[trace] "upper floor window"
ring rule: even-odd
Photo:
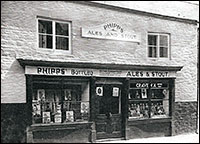
[[[55,21],[43,19],[38,19],[38,32],[39,48],[54,49],[65,50],[70,51],[70,28],[71,26],[69,22],[65,22]]]
[[[148,57],[155,58],[168,58],[169,56],[169,35],[167,34],[150,33],[149,33],[148,36]]]

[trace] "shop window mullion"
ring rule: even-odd
[[[61,89],[61,111],[62,115],[61,113],[62,119],[62,124],[64,121],[64,109],[63,111],[64,105],[64,84],[63,80],[60,81]]]
[[[151,118],[151,88],[149,86],[148,91],[148,104],[149,108],[148,115],[149,113],[149,118]]]
[[[56,48],[56,32],[55,21],[53,21],[53,50],[57,49]]]

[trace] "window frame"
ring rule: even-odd
[[[68,101],[64,100],[64,91],[68,89],[63,87],[65,85],[81,85],[85,84],[90,85],[90,81],[86,78],[82,79],[72,78],[68,78],[60,79],[59,77],[47,78],[44,77],[44,78],[37,76],[32,76],[31,74],[30,78],[28,78],[30,81],[29,85],[30,85],[28,93],[29,93],[29,97],[27,94],[28,102],[29,100],[30,112],[30,125],[32,126],[43,125],[47,126],[47,125],[51,126],[52,125],[72,124],[87,123],[91,122],[90,121],[90,111],[91,107],[90,102],[90,95],[88,95],[88,101],[82,99],[77,101],[78,100]],[[43,123],[43,121],[40,123],[33,123],[32,111],[33,97],[34,93],[32,92],[37,89],[38,91],[38,88],[35,88],[34,85],[38,85],[39,84],[49,85],[48,84],[60,85],[60,88],[56,90],[60,90],[61,92],[61,100],[58,102],[61,103],[61,113],[63,118],[63,110],[64,104],[65,102],[78,103],[84,102],[89,104],[89,108],[87,120],[83,121],[66,122],[62,120],[64,119],[62,118],[61,122],[57,123]],[[40,88],[45,90],[45,94],[47,92],[46,89],[47,88],[42,87],[44,88]],[[51,101],[46,101],[47,103]],[[41,114],[41,119],[43,118]],[[49,89],[48,87],[47,89]]]
[[[72,25],[71,21],[58,20],[47,18],[37,17],[36,20],[37,22],[36,23],[37,27],[36,25],[37,33],[37,50],[46,52],[44,51],[59,53],[59,54],[65,52],[63,53],[72,54]],[[39,33],[39,20],[49,21],[52,22],[52,48],[45,48],[39,47],[39,34],[45,35],[41,33]],[[68,46],[68,50],[58,49],[56,49],[56,37],[58,36],[65,37],[65,38],[67,37],[69,41]],[[69,36],[60,35],[56,35],[56,23],[67,24],[68,24],[68,30]]]
[[[152,59],[169,59],[171,58],[170,47],[171,49],[170,42],[170,34],[168,33],[162,33],[152,32],[148,32],[147,35],[147,58]],[[155,47],[154,45],[149,45],[148,39],[150,34],[151,35],[157,36],[156,44],[156,57],[149,57],[149,46],[153,46]],[[160,43],[160,36],[167,36],[167,41],[168,39],[167,45],[168,43],[167,50],[167,57],[160,57],[160,46],[161,48]]]
[[[155,89],[150,87],[146,88],[148,90],[147,93],[147,98],[143,99],[139,98],[141,99],[131,99],[131,101],[128,97],[128,105],[132,102],[144,102],[148,103],[149,108],[148,111],[149,115],[148,118],[137,118],[129,117],[128,115],[128,121],[136,121],[145,120],[150,121],[148,120],[165,119],[171,119],[172,117],[172,109],[173,97],[174,97],[172,92],[171,81],[170,79],[162,79],[164,80],[158,79],[152,79],[146,80],[148,79],[145,79],[141,80],[130,80],[129,87],[129,92],[128,92],[130,95],[130,91],[133,89],[138,89],[136,88],[131,88],[131,84],[134,83],[155,83],[163,81],[162,82],[162,83],[167,84],[167,88],[169,92],[169,96],[168,99],[163,99],[162,102],[164,101],[168,101],[168,111],[169,113],[163,117],[153,117],[150,115],[151,109],[150,110],[151,106],[150,106],[153,102],[158,101],[160,100],[157,100],[161,98],[155,99],[148,95],[152,93],[152,90],[158,89],[156,87]],[[140,89],[142,88],[137,88]],[[128,107],[129,109],[129,106]]]

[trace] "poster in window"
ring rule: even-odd
[[[51,119],[50,121],[50,112],[43,112],[42,116],[43,118],[43,123],[50,123]]]
[[[43,89],[38,89],[37,93],[37,97],[38,101],[45,101],[45,90]]]
[[[64,92],[64,100],[68,101],[69,100],[70,102],[71,98],[71,90],[65,89]]]
[[[66,122],[74,122],[74,115],[73,111],[66,111]]]
[[[169,90],[167,89],[163,89],[162,94],[163,92],[164,98],[168,98],[169,96]]]
[[[96,87],[96,94],[99,96],[103,96],[103,87]]]
[[[54,117],[55,123],[61,123],[61,119],[62,121],[61,117],[62,119],[61,112],[61,105],[56,105],[56,113]]]
[[[41,107],[40,103],[34,103],[32,104],[33,112],[33,116],[38,115],[36,116],[41,116]]]
[[[61,119],[62,121],[61,117],[62,119],[61,113],[56,113],[54,117],[55,123],[61,123]]]
[[[89,102],[81,102],[81,113],[88,113],[89,111]]]
[[[117,87],[113,87],[113,95],[114,97],[118,97],[119,95],[119,88]]]
[[[141,89],[141,94],[142,98],[147,98],[147,89]]]

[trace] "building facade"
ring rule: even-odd
[[[197,44],[197,20],[179,18],[108,5],[92,2],[50,1],[3,1],[1,8],[1,84],[1,125],[2,142],[95,142],[102,139],[113,138],[121,138],[126,139],[159,136],[169,136],[187,132],[194,132],[197,128]]]

